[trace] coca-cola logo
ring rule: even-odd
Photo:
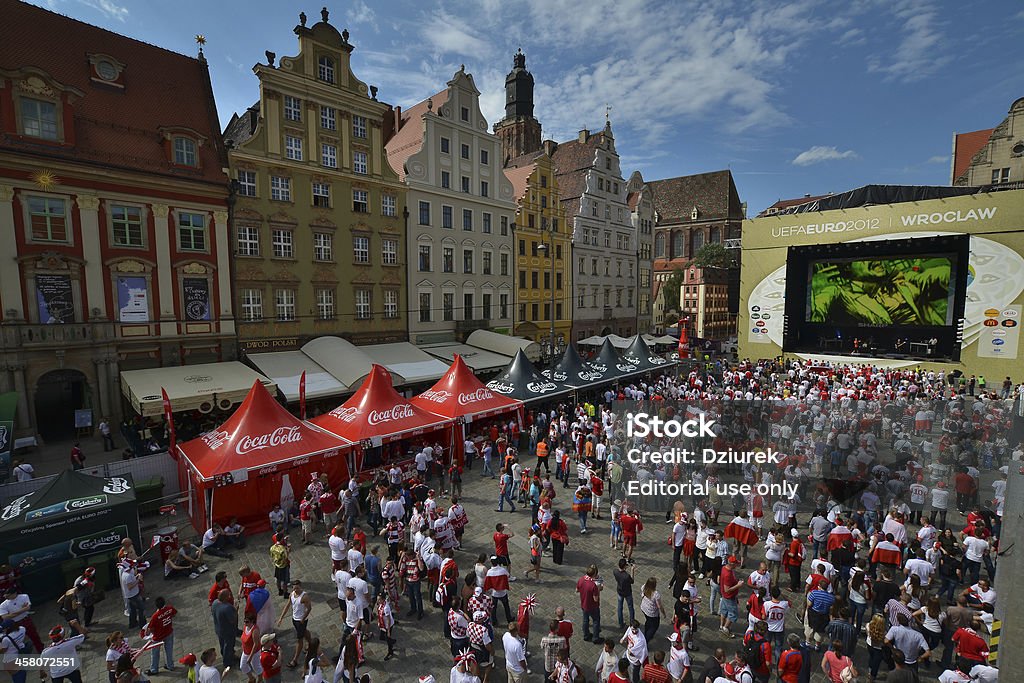
[[[528,390],[537,394],[543,394],[557,389],[557,385],[551,382],[531,382],[526,385]]]
[[[244,435],[239,441],[235,448],[237,455],[245,455],[251,452],[271,447],[276,447],[291,443],[301,442],[302,436],[298,426],[286,427],[281,426],[269,433],[257,436]]]
[[[98,550],[102,550],[108,547],[112,548],[120,544],[122,537],[120,533],[113,532],[106,535],[79,541],[77,545],[78,549],[89,552]]]
[[[257,472],[258,476],[263,476],[269,474],[271,474],[277,471],[278,465],[268,466],[269,467],[260,468]]]
[[[210,450],[214,450],[222,446],[229,439],[229,434],[225,431],[220,431],[212,430],[199,436]]]
[[[481,387],[470,393],[460,393],[458,397],[458,405],[463,406],[478,402],[489,400],[494,398],[494,393],[483,387]]]
[[[347,423],[353,422],[359,414],[358,408],[352,407],[341,407],[331,410],[329,414],[334,417]]]
[[[380,424],[385,422],[394,421],[411,418],[414,414],[411,405],[397,405],[389,409],[381,411],[370,411],[368,418],[368,423],[372,425]]]
[[[445,403],[453,394],[445,390],[428,390],[420,395],[421,398],[427,400],[440,404]]]
[[[495,380],[493,380],[486,385],[490,389],[501,394],[510,394],[514,392],[515,388],[512,384]]]

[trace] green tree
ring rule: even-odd
[[[701,247],[694,256],[692,264],[700,268],[728,268],[735,265],[732,255],[722,244],[716,243],[708,243]]]
[[[665,311],[680,311],[680,291],[684,278],[684,270],[676,268],[662,286],[664,294],[665,306]]]

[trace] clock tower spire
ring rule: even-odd
[[[506,78],[506,92],[505,117],[493,125],[494,133],[502,140],[504,162],[522,155],[541,150],[541,125],[534,116],[534,78],[526,68],[526,57],[520,48],[513,57],[513,67]]]

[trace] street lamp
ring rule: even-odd
[[[555,351],[555,279],[554,256],[553,249],[551,244],[542,242],[538,246],[538,250],[541,250],[547,254],[550,264],[550,274],[549,287],[551,300],[549,313],[550,333],[549,347],[551,356],[552,364],[554,363]]]

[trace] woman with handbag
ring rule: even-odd
[[[843,654],[842,642],[838,640],[833,640],[831,649],[826,652],[821,662],[821,668],[831,683],[851,683],[857,679],[858,673],[850,657]]]

